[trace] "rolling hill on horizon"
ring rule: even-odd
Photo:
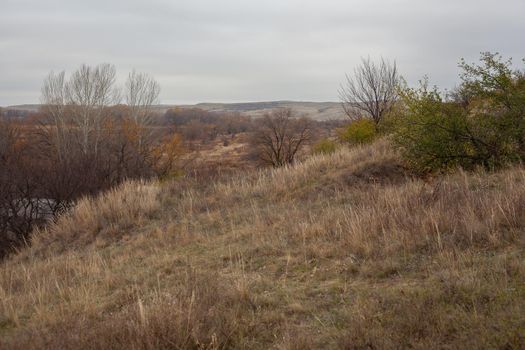
[[[207,102],[203,103],[182,105],[170,104],[163,104],[155,106],[155,110],[162,113],[172,108],[198,108],[212,112],[222,112],[241,113],[255,117],[259,117],[273,110],[281,108],[290,108],[295,111],[298,115],[305,115],[317,120],[344,119],[346,116],[339,102],[319,102],[297,101],[269,101],[265,102],[222,103],[211,103]],[[23,104],[3,107],[8,110],[35,112],[40,108],[40,104]]]

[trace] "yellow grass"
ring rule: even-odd
[[[441,178],[421,180],[408,175],[387,141],[381,140],[375,144],[314,157],[289,168],[256,172],[217,182],[200,184],[185,179],[170,183],[128,183],[97,198],[82,200],[77,207],[43,232],[37,233],[32,246],[0,265],[0,349],[42,349],[115,348],[122,349],[195,348],[296,349],[319,348],[525,348],[525,254],[523,249],[525,226],[525,170],[520,166],[496,173],[455,173]]]

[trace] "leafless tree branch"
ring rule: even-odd
[[[341,85],[339,93],[343,108],[346,114],[353,120],[358,119],[364,116],[370,118],[378,125],[386,114],[391,110],[397,99],[397,87],[399,82],[399,78],[396,63],[391,64],[383,59],[377,64],[371,61],[370,58],[363,58],[360,65],[354,69],[354,76],[346,75],[345,83]]]

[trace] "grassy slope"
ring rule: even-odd
[[[440,179],[426,180],[405,178],[397,156],[383,140],[371,146],[341,151],[333,155],[314,157],[292,168],[256,173],[225,181],[204,185],[182,182],[162,184],[128,184],[97,199],[84,201],[47,231],[38,234],[33,246],[0,266],[0,348],[222,348],[422,348],[525,348],[525,253],[523,249],[525,229],[525,169],[517,167],[495,174],[460,172]]]

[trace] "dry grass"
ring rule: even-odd
[[[95,199],[85,198],[79,201],[70,213],[59,218],[57,222],[52,224],[46,229],[36,234],[32,244],[44,251],[55,251],[59,248],[63,249],[81,246],[94,242],[99,244],[120,239],[133,230],[147,224],[147,221],[151,220],[160,212],[161,204],[158,197],[161,189],[156,184],[140,182],[127,182],[116,188],[106,192]]]
[[[456,173],[442,178],[426,180],[411,177],[401,165],[398,157],[384,140],[373,145],[311,158],[293,167],[249,174],[208,184],[180,181],[167,184],[127,184],[96,199],[87,199],[36,238],[32,246],[0,266],[0,348],[116,348],[147,349],[170,348],[272,348],[287,349],[326,348],[525,348],[525,169],[517,167],[497,173]]]

